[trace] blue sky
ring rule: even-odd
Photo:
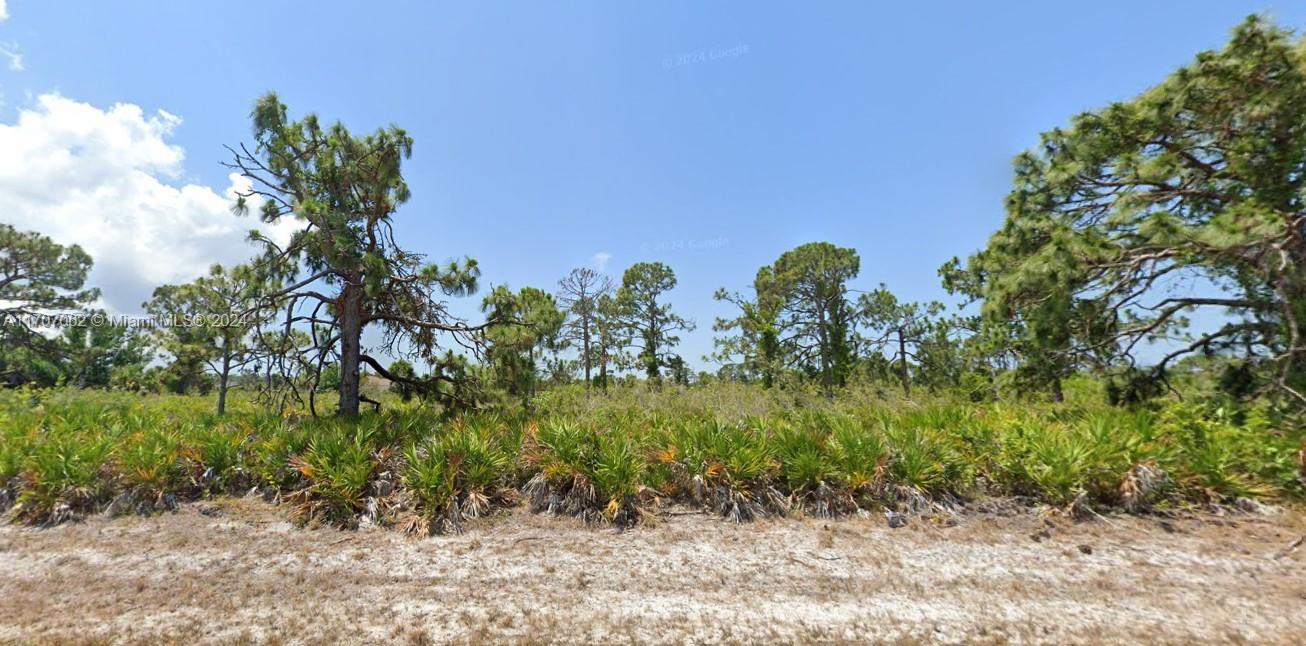
[[[563,274],[605,252],[614,277],[633,262],[658,259],[671,265],[681,281],[670,300],[700,328],[684,337],[681,352],[696,364],[711,348],[711,319],[730,310],[710,298],[716,287],[746,288],[757,268],[798,244],[821,239],[858,249],[863,264],[858,289],[884,283],[907,300],[944,298],[935,271],[947,259],[977,250],[1001,221],[1012,157],[1073,114],[1135,95],[1204,49],[1222,46],[1231,28],[1249,13],[1265,13],[1290,28],[1306,25],[1306,6],[1285,2],[822,3],[626,2],[517,3],[189,2],[7,0],[8,19],[0,23],[0,49],[21,55],[21,66],[0,64],[0,129],[51,93],[106,111],[117,103],[139,106],[146,118],[162,110],[181,121],[155,124],[185,156],[157,175],[167,187],[205,186],[220,194],[229,185],[222,146],[248,139],[248,107],[265,90],[276,89],[294,112],[312,111],[361,131],[394,122],[408,129],[417,142],[406,172],[414,197],[395,218],[401,241],[436,260],[467,254],[480,260],[485,283],[552,288]],[[19,223],[42,227],[39,208],[31,206]],[[474,318],[477,299],[466,299],[456,310]],[[82,205],[79,217],[92,222],[98,214]],[[72,224],[48,233],[79,236]]]

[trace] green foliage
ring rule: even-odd
[[[796,493],[812,492],[828,482],[834,482],[837,475],[836,467],[827,450],[827,437],[824,430],[819,427],[797,429],[788,426],[775,434],[776,455],[781,465],[780,475],[789,490]]]
[[[173,359],[166,371],[166,378],[173,392],[185,394],[195,388],[205,394],[212,385],[204,372],[211,369],[216,378],[219,393],[217,414],[225,413],[226,393],[231,377],[235,371],[256,361],[260,355],[260,350],[251,335],[253,329],[261,323],[266,323],[272,313],[257,308],[259,292],[272,290],[273,286],[251,266],[239,266],[228,269],[215,263],[206,275],[184,285],[164,285],[156,288],[150,301],[144,304],[146,311],[165,323],[154,329],[155,340]]]
[[[741,319],[719,320],[716,327],[723,330],[739,328],[741,335],[736,344],[725,346],[729,354],[743,354],[747,368],[760,372],[765,385],[773,383],[780,366],[798,370],[815,377],[827,392],[846,383],[855,362],[854,329],[856,325],[854,307],[846,300],[847,282],[856,277],[860,269],[860,260],[855,250],[823,242],[802,245],[781,255],[774,264],[759,270],[754,282],[755,297],[752,301],[718,291],[718,299],[734,301],[742,310]]]
[[[347,525],[356,523],[356,515],[363,509],[364,495],[376,466],[372,456],[368,434],[363,430],[338,427],[325,431],[313,438],[304,454],[292,462],[311,485],[297,495],[299,512],[303,520],[320,520]]]
[[[209,427],[190,427],[182,429],[183,434],[189,437],[189,444],[185,453],[194,467],[196,483],[203,488],[214,491],[229,490],[242,484],[245,448],[248,438],[247,428],[228,425],[216,425]]]
[[[1038,491],[1055,504],[1070,503],[1089,486],[1105,476],[1116,475],[1102,468],[1107,464],[1103,454],[1105,447],[1095,444],[1082,434],[1066,432],[1062,429],[1053,428],[1038,434],[1029,440],[1028,449],[1029,453],[1022,467]]]
[[[571,385],[576,400],[556,396],[540,401],[547,416],[538,425],[533,419],[479,414],[448,419],[417,406],[345,420],[272,415],[237,397],[228,416],[216,417],[205,398],[66,390],[0,392],[0,503],[16,502],[15,516],[29,522],[46,523],[78,518],[128,494],[134,509],[145,511],[200,496],[246,492],[253,486],[293,504],[302,519],[351,526],[362,518],[432,532],[457,531],[466,520],[511,503],[520,483],[532,509],[622,525],[637,523],[663,501],[698,506],[739,522],[767,515],[809,514],[833,516],[884,507],[916,512],[981,496],[1009,496],[1070,510],[1237,504],[1240,498],[1273,499],[1303,496],[1299,456],[1306,430],[1274,407],[1191,404],[1129,410],[1106,406],[1097,395],[1074,394],[1076,404],[993,404],[938,398],[907,404],[859,405],[870,393],[827,400],[815,387],[795,406],[794,393],[723,383],[708,387],[614,388],[602,396]]]
[[[66,352],[57,341],[50,340],[33,327],[24,315],[39,312],[67,312],[80,310],[96,299],[100,293],[95,289],[82,289],[92,263],[91,258],[78,246],[61,246],[48,237],[32,232],[21,232],[7,224],[0,223],[0,383],[11,384],[33,383],[42,386],[53,386],[65,377],[62,365]]]
[[[1229,500],[1239,497],[1263,497],[1271,495],[1279,488],[1292,487],[1293,466],[1285,453],[1291,449],[1291,444],[1273,447],[1274,437],[1256,424],[1235,425],[1226,410],[1201,411],[1186,407],[1175,407],[1165,413],[1164,423],[1175,432],[1177,444],[1174,469],[1181,485],[1199,492],[1212,500]]]
[[[296,488],[303,476],[293,464],[294,457],[307,452],[313,434],[312,430],[301,425],[289,423],[280,417],[262,417],[253,424],[261,430],[256,439],[251,443],[249,451],[251,466],[259,482],[263,485],[278,490],[290,490]]]
[[[948,451],[948,440],[930,427],[900,426],[890,428],[886,432],[891,448],[890,474],[895,483],[924,493],[935,494],[947,492],[957,484],[950,477],[957,464],[955,457]]]
[[[422,442],[414,442],[405,452],[405,463],[402,474],[402,483],[418,500],[417,508],[428,533],[460,531],[464,517],[474,518],[486,513],[495,497],[502,499],[498,488],[507,483],[516,455],[503,446],[502,428],[496,417],[457,421],[446,434],[431,437]]]
[[[633,265],[625,271],[613,305],[613,310],[618,319],[622,337],[638,349],[637,361],[651,382],[660,382],[663,368],[667,367],[675,356],[672,350],[679,342],[678,332],[695,330],[695,324],[675,314],[670,305],[661,301],[664,294],[674,288],[678,282],[672,269],[661,262],[643,262]]]
[[[628,510],[641,489],[647,464],[636,441],[626,435],[617,433],[605,433],[600,435],[593,461],[591,476],[599,499],[608,501],[604,511],[607,518],[622,524],[618,518],[619,514]]]
[[[398,359],[390,364],[387,371],[396,379],[389,384],[389,391],[400,396],[401,400],[407,402],[418,392],[414,385],[404,380],[414,380],[418,377],[411,363],[403,359]]]
[[[824,420],[831,433],[827,440],[827,452],[831,466],[847,490],[854,493],[872,491],[878,488],[884,480],[890,455],[883,435],[873,430],[870,425],[854,417],[841,415],[828,417]]]
[[[505,286],[498,286],[483,300],[482,309],[492,321],[503,322],[487,329],[489,371],[494,375],[494,385],[504,389],[509,394],[527,399],[534,393],[539,381],[539,353],[549,349],[557,349],[561,343],[559,334],[566,317],[558,308],[552,296],[536,288],[528,287],[514,293]]]
[[[1155,339],[1179,340],[1151,368],[1147,380],[1130,374],[1114,394],[1123,401],[1136,401],[1153,395],[1175,361],[1192,355],[1225,356],[1255,362],[1255,374],[1236,375],[1230,384],[1243,393],[1257,381],[1301,407],[1306,403],[1306,345],[1299,342],[1306,330],[1306,239],[1301,234],[1302,195],[1306,164],[1306,50],[1293,34],[1253,16],[1236,28],[1227,47],[1205,52],[1138,97],[1076,116],[1069,126],[1044,133],[1039,146],[1015,160],[1015,185],[1007,200],[1007,219],[982,252],[944,267],[945,283],[953,290],[983,301],[984,334],[1000,350],[1020,358],[1013,373],[1022,387],[1046,387],[1058,398],[1060,381],[1082,366],[1111,369],[1135,365],[1138,349]],[[1191,325],[1193,319],[1222,320],[1219,325]]]
[[[13,512],[20,518],[33,522],[54,523],[74,517],[103,501],[109,490],[108,467],[113,446],[108,439],[69,431],[63,431],[47,435],[29,445],[28,452],[21,464],[23,485]]]
[[[134,328],[104,324],[93,324],[91,318],[86,324],[65,327],[58,343],[65,357],[64,378],[66,383],[82,388],[95,387],[101,388],[110,387],[114,373],[135,368],[142,374],[149,359],[148,340]],[[92,315],[105,316],[102,311]]]
[[[468,345],[479,340],[474,328],[452,318],[439,295],[462,296],[476,291],[480,270],[472,258],[440,265],[426,263],[423,256],[403,249],[394,238],[393,214],[412,196],[401,169],[412,153],[413,138],[396,125],[357,136],[339,122],[325,126],[313,113],[295,121],[275,93],[267,93],[256,102],[252,114],[255,144],[237,148],[228,166],[251,181],[250,188],[239,195],[235,209],[242,214],[256,208],[265,223],[292,221],[300,227],[283,246],[254,233],[253,238],[265,246],[254,265],[264,308],[295,311],[310,321],[315,333],[268,353],[295,358],[311,365],[296,365],[295,370],[315,373],[331,357],[338,356],[341,386],[336,408],[342,417],[358,414],[360,365],[381,365],[362,351],[362,333],[370,324],[382,328],[390,348],[401,345],[424,357],[436,357],[442,341],[451,338]],[[321,293],[319,282],[334,289],[334,295]]]
[[[148,495],[159,497],[166,493],[178,490],[183,484],[185,472],[181,459],[182,440],[179,435],[161,428],[154,427],[137,431],[120,441],[117,452],[117,468],[123,481],[129,486],[141,487]]]
[[[909,395],[912,381],[912,362],[925,365],[935,372],[948,369],[941,352],[950,349],[946,329],[942,329],[943,322],[935,320],[944,309],[941,303],[906,303],[901,301],[882,284],[878,289],[861,295],[857,302],[858,313],[871,336],[866,339],[869,346],[877,351],[887,354],[889,361],[897,364],[898,379],[905,393]],[[925,362],[924,349],[934,349],[933,361]]]
[[[109,387],[114,390],[142,393],[160,393],[163,389],[162,376],[159,369],[147,367],[140,364],[130,364],[116,367],[110,372]]]
[[[642,514],[635,497],[641,492],[647,465],[640,448],[633,438],[613,432],[601,432],[565,421],[551,420],[540,426],[528,458],[530,466],[539,471],[526,488],[533,510],[575,515],[589,521],[606,521],[624,525],[636,523]]]

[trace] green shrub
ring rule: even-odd
[[[184,478],[184,469],[181,463],[180,440],[177,435],[159,428],[153,428],[136,432],[122,440],[117,451],[117,469],[124,483],[129,487],[140,489],[142,493],[158,502],[167,494],[180,489]]]
[[[488,511],[495,500],[503,500],[501,487],[512,474],[513,455],[505,450],[496,436],[497,420],[489,419],[473,423],[455,422],[451,431],[445,435],[432,437],[423,442],[414,442],[405,452],[405,463],[401,479],[404,486],[416,498],[420,522],[413,525],[413,529],[423,528],[428,533],[460,531],[464,517],[477,517]]]
[[[71,390],[0,390],[0,508],[13,505],[18,519],[54,523],[102,508],[112,500],[128,500],[144,511],[174,497],[240,492],[257,483],[270,498],[293,500],[301,517],[352,526],[365,511],[380,523],[410,509],[428,531],[455,529],[460,520],[510,502],[516,486],[524,484],[532,509],[574,515],[596,522],[635,523],[659,500],[700,506],[735,521],[794,512],[836,516],[878,506],[923,510],[982,493],[1071,508],[1121,508],[1137,512],[1158,505],[1231,504],[1241,498],[1300,497],[1304,475],[1299,460],[1306,428],[1288,412],[1259,402],[1162,404],[1130,410],[1104,406],[1082,383],[1065,404],[1018,401],[979,403],[921,392],[914,402],[898,401],[892,391],[856,385],[832,400],[798,383],[768,390],[729,383],[699,388],[613,386],[607,394],[566,387],[544,393],[535,404],[544,415],[539,426],[520,412],[476,413],[458,418],[417,401],[375,412],[345,419],[266,411],[241,390],[233,391],[227,416],[217,417],[205,397]]]
[[[525,488],[534,511],[573,515],[591,522],[613,522],[623,526],[633,524],[643,516],[643,510],[639,508],[637,496],[643,489],[643,478],[648,465],[634,437],[615,430],[602,432],[563,420],[549,420],[538,429],[528,460],[538,471]]]
[[[180,433],[185,447],[183,453],[192,464],[194,482],[202,490],[215,492],[230,491],[244,484],[244,450],[249,437],[248,426],[237,427],[229,424],[207,427],[186,426]]]
[[[873,430],[868,424],[851,417],[837,417],[829,420],[831,431],[828,441],[828,456],[833,468],[839,475],[842,484],[851,494],[875,492],[882,485],[888,468],[889,452],[882,434]]]
[[[92,436],[63,431],[52,433],[31,445],[22,465],[23,487],[13,511],[18,517],[29,521],[53,524],[82,515],[104,500],[111,491],[113,484],[112,471],[108,468],[112,446],[106,441]]]
[[[316,436],[310,443],[307,452],[291,461],[311,485],[295,495],[301,520],[318,520],[348,526],[356,524],[356,516],[363,509],[365,492],[376,467],[371,455],[366,428],[355,431],[339,428]]]

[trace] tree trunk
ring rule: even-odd
[[[1054,402],[1060,403],[1064,401],[1064,395],[1061,380],[1059,377],[1054,377],[1050,385],[1051,387],[1051,397]]]
[[[647,352],[646,363],[646,373],[648,378],[653,385],[660,385],[660,363],[658,355],[657,322],[656,312],[650,312],[648,324],[648,329],[645,340]]]
[[[901,327],[898,331],[898,339],[900,366],[900,376],[905,396],[910,397],[911,380],[905,345],[905,339]]]
[[[340,297],[340,328],[341,334],[340,381],[338,412],[339,416],[356,416],[359,412],[361,339],[362,327],[362,309],[363,289],[360,282],[352,279],[346,282]]]
[[[591,361],[590,338],[590,328],[588,314],[582,318],[582,360],[587,392],[591,386]]]
[[[534,397],[536,390],[536,383],[537,377],[536,373],[537,365],[533,346],[528,351],[528,359],[530,363],[530,367],[527,376],[527,382],[523,401],[524,409],[530,411],[530,401]]]
[[[832,397],[833,393],[833,383],[830,335],[825,311],[821,309],[819,316],[817,329],[818,335],[818,345],[822,387],[827,398]]]
[[[222,368],[219,377],[219,389],[217,405],[217,415],[222,416],[225,412],[226,400],[228,389],[230,366],[230,356],[224,342]]]

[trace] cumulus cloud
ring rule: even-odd
[[[181,182],[185,151],[167,141],[182,119],[161,110],[149,115],[133,104],[117,104],[105,110],[51,93],[38,97],[33,107],[21,110],[15,124],[0,123],[0,221],[22,230],[39,231],[61,244],[80,244],[95,261],[88,284],[102,289],[104,306],[115,312],[136,312],[158,284],[188,281],[200,275],[214,262],[233,264],[251,257],[255,249],[243,240],[250,228],[262,228],[274,239],[285,242],[294,226],[288,221],[270,230],[252,217],[237,217],[230,212],[235,192],[249,187],[245,179],[233,174],[223,192],[198,184]]]
[[[2,22],[8,18],[9,16],[6,5],[6,0],[0,0],[0,22]]]
[[[601,251],[594,254],[593,258],[593,262],[597,270],[601,271],[605,271],[608,264],[611,259],[611,254],[606,251]]]

